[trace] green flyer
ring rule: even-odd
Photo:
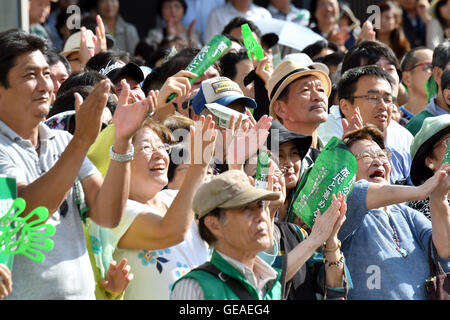
[[[356,178],[357,166],[356,159],[344,143],[334,136],[323,149],[317,158],[313,166],[308,169],[305,173],[297,188],[291,208],[288,221],[293,222],[295,215],[302,219],[310,228],[314,223],[315,216],[319,213],[323,213],[331,204],[332,200],[332,195],[336,194],[340,191],[347,197],[353,188]]]
[[[4,176],[0,176],[0,218],[6,215],[14,200],[17,196],[17,188],[15,179]],[[8,254],[4,253],[5,242],[0,242],[0,263],[4,264],[12,271],[13,255]],[[0,235],[2,235],[6,228],[10,228],[9,224],[5,226],[0,222]]]

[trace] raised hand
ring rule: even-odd
[[[214,153],[214,148],[217,135],[217,131],[214,129],[215,123],[212,119],[212,115],[208,115],[206,118],[202,115],[199,122],[198,120],[195,125],[190,127],[190,165],[200,165],[205,167],[208,166],[211,160]]]
[[[95,54],[97,54],[101,52],[107,51],[107,44],[105,27],[104,26],[103,21],[100,15],[97,15],[96,18],[97,23],[96,32],[95,50]]]
[[[115,127],[115,133],[117,138],[131,139],[140,127],[147,116],[155,110],[156,96],[156,92],[150,92],[149,96],[142,100],[129,104],[130,87],[124,78],[121,82],[122,88],[121,95],[120,93],[118,104],[114,113],[113,120]]]
[[[246,113],[249,117],[249,121],[245,122],[234,134],[231,141],[228,145],[227,152],[227,163],[234,164],[242,164],[259,150],[267,139],[271,125],[272,117],[265,115],[260,118],[257,123],[250,112],[246,109]]]
[[[123,258],[117,266],[116,260],[111,262],[105,278],[101,283],[101,286],[114,298],[118,297],[127,287],[134,277],[134,276],[130,271],[130,267],[127,263],[127,259]]]
[[[373,25],[369,20],[367,20],[363,23],[360,34],[358,36],[357,42],[358,42],[366,40],[374,41],[376,38],[376,34],[374,30]]]
[[[79,139],[89,147],[95,140],[101,129],[103,111],[106,106],[109,90],[110,92],[110,82],[107,80],[102,80],[96,85],[94,89],[84,101],[80,94],[76,93],[74,94],[75,98],[76,122],[74,138]]]
[[[12,291],[12,277],[11,272],[5,265],[0,263],[0,300],[3,299],[9,295]]]
[[[85,66],[89,59],[94,56],[95,52],[94,51],[96,50],[89,49],[87,45],[87,39],[88,35],[87,32],[86,27],[81,27],[80,31],[81,33],[79,56],[80,63],[84,66]],[[94,44],[98,41],[96,37],[97,36],[93,36],[93,40]]]
[[[191,85],[188,78],[196,78],[197,76],[196,74],[183,70],[182,70],[172,76],[168,78],[161,88],[158,97],[158,101],[157,108],[164,107],[167,103],[166,101],[171,94],[174,93],[176,94],[178,98],[182,99],[184,101],[188,94],[191,89]]]
[[[255,72],[261,79],[265,83],[266,89],[267,87],[268,81],[274,71],[273,68],[272,62],[269,56],[265,56],[264,58],[260,60],[256,60],[252,59],[253,66],[255,67]],[[253,58],[253,53],[252,56]]]
[[[342,204],[340,198],[339,199],[333,194],[333,200],[331,204],[327,210],[322,214],[318,213],[313,226],[312,227],[310,237],[312,241],[313,239],[318,246],[322,245],[335,231],[340,229],[340,225],[335,225],[339,218],[340,220],[342,215],[341,208]]]
[[[432,188],[430,195],[430,199],[433,198],[440,200],[448,200],[448,194],[450,191],[450,163],[445,163],[435,172],[434,176],[427,180],[424,184],[427,184],[430,180],[430,189]]]
[[[347,119],[343,118],[342,117],[343,134],[345,134],[348,132],[359,129],[363,128],[364,125],[362,117],[360,113],[360,111],[359,107],[356,107],[353,115],[349,122]]]

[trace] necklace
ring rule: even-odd
[[[390,214],[389,211],[386,211],[386,213],[388,217],[389,223],[393,232],[393,239],[396,246],[396,248],[395,248],[400,254],[403,258],[406,258],[408,254],[408,251],[400,246],[400,241],[397,230],[393,222]]]

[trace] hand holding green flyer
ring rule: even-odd
[[[197,78],[189,78],[189,82],[192,84],[214,63],[228,50],[231,45],[231,41],[227,37],[223,35],[215,35],[201,50],[188,65],[185,70],[193,73],[197,74]],[[169,102],[175,98],[177,94],[173,93],[168,97],[167,102]]]
[[[310,228],[314,224],[315,216],[319,213],[323,213],[330,205],[332,201],[332,195],[336,194],[340,191],[347,197],[353,188],[356,178],[357,166],[356,159],[343,142],[334,136],[320,153],[313,166],[309,168],[298,185],[290,211],[302,219]],[[291,223],[295,217],[291,214],[288,219]]]
[[[448,144],[446,149],[442,163],[442,164],[449,163],[450,163],[450,144]]]

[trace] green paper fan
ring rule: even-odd
[[[52,250],[54,246],[54,241],[48,238],[55,234],[56,230],[54,226],[49,224],[41,224],[48,218],[49,213],[46,207],[37,207],[25,217],[18,216],[24,211],[26,205],[25,200],[17,197],[14,201],[8,211],[0,220],[0,230],[4,230],[0,235],[0,252],[11,255],[23,254],[31,260],[35,262],[43,262],[46,256],[39,250],[48,251]],[[29,220],[35,216],[37,218],[32,221]]]

